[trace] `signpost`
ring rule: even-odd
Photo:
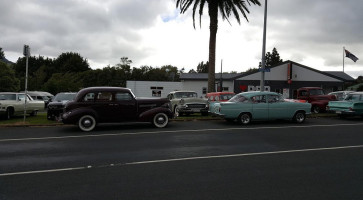
[[[25,96],[24,113],[24,125],[25,123],[26,116],[27,102],[27,89],[28,73],[28,59],[30,55],[30,50],[29,45],[24,45],[23,54],[25,57],[26,55],[26,67],[25,84]]]

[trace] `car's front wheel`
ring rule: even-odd
[[[11,119],[14,113],[14,110],[11,108],[7,108],[6,113],[6,117],[5,115],[6,119]]]
[[[91,131],[95,128],[96,124],[96,120],[93,116],[89,115],[84,115],[79,119],[78,124],[79,128],[83,131],[87,131],[85,132]]]
[[[250,123],[252,118],[250,114],[248,113],[242,113],[238,118],[238,122],[243,125],[246,125]]]
[[[152,122],[154,126],[158,128],[162,128],[166,127],[169,121],[169,120],[168,116],[164,113],[158,113],[153,117],[153,121]]]
[[[294,116],[293,120],[297,123],[303,123],[305,121],[306,117],[305,113],[301,111],[297,112]]]

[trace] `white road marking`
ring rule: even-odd
[[[154,163],[173,162],[179,161],[194,160],[206,159],[221,158],[237,157],[254,156],[262,155],[279,154],[291,153],[300,152],[321,151],[332,150],[344,149],[359,148],[363,148],[363,145],[359,145],[357,146],[349,146],[335,147],[321,148],[311,149],[291,150],[282,151],[266,152],[248,153],[242,154],[238,154],[222,155],[212,156],[192,157],[186,158],[168,159],[162,160],[142,161],[138,162],[126,163],[123,165],[130,165],[147,164]]]
[[[47,173],[56,172],[67,171],[71,171],[85,169],[88,167],[76,167],[74,168],[68,168],[56,169],[44,170],[30,171],[20,172],[4,173],[0,174],[0,178],[2,176],[8,176],[21,175],[30,174]]]
[[[153,134],[171,133],[192,132],[203,132],[218,131],[239,130],[252,130],[273,129],[278,129],[299,128],[306,128],[327,127],[348,126],[358,126],[363,125],[363,123],[357,123],[353,124],[343,124],[321,125],[314,125],[308,126],[304,125],[294,126],[272,127],[247,127],[231,128],[227,128],[205,129],[180,130],[166,131],[153,131],[141,132],[119,133],[108,134],[92,135],[77,135],[71,136],[49,137],[28,138],[8,139],[1,139],[0,142],[19,141],[43,140],[58,139],[84,138],[95,137],[119,136],[128,135],[132,135]]]
[[[97,166],[76,167],[72,168],[55,169],[45,170],[30,171],[20,172],[4,173],[0,174],[0,177],[7,176],[23,175],[30,174],[35,174],[46,173],[66,171],[82,170],[87,169],[94,168],[117,167],[131,165],[137,165],[157,163],[175,162],[180,161],[197,160],[206,159],[227,158],[238,157],[255,156],[264,155],[281,154],[292,153],[303,152],[320,151],[337,150],[342,149],[363,148],[363,145],[357,145],[355,146],[347,146],[335,147],[319,148],[311,149],[289,150],[284,151],[262,152],[253,153],[237,154],[221,155],[213,156],[207,156],[195,157],[181,158],[171,159],[157,160],[145,161],[126,163],[113,164]]]

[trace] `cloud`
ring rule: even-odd
[[[187,69],[195,69],[199,62],[208,60],[209,30],[209,19],[206,5],[202,19],[202,26],[193,28],[192,9],[181,15],[173,0],[155,0],[151,1],[143,0],[64,0],[60,1],[44,0],[25,0],[9,1],[1,2],[0,13],[0,45],[3,49],[7,57],[11,56],[14,62],[21,55],[23,44],[29,44],[33,55],[41,55],[49,57],[56,57],[61,53],[70,51],[79,53],[88,60],[92,68],[99,68],[119,63],[121,57],[128,56],[133,62],[133,67],[138,67],[142,65],[159,66],[170,64]],[[268,2],[267,39],[266,50],[271,51],[275,46],[283,60],[292,60],[317,69],[338,71],[342,69],[343,45],[363,61],[363,27],[361,23],[363,19],[363,1],[359,0],[342,1],[338,0],[275,0]],[[244,71],[252,67],[257,67],[262,57],[262,33],[264,9],[263,5],[248,7],[250,11],[248,15],[249,22],[241,18],[240,26],[232,16],[229,23],[219,18],[217,38],[216,72],[222,59],[224,71]],[[354,71],[354,77],[358,74],[362,64],[345,61],[346,71]],[[196,15],[196,25],[200,23]]]

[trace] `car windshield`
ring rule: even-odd
[[[228,102],[244,102],[248,101],[248,98],[242,95],[236,95],[232,97]]]
[[[323,90],[319,89],[312,89],[310,90],[309,91],[310,95],[324,95],[324,94]]]
[[[61,94],[57,94],[54,99],[53,101],[59,101],[57,102],[64,101],[68,101],[73,100],[76,95],[75,93],[59,93]]]
[[[16,94],[0,94],[0,100],[16,100]]]
[[[197,98],[197,93],[193,92],[177,92],[176,94],[175,92],[175,97],[178,98]]]
[[[344,99],[347,101],[358,101],[362,100],[361,97],[361,95],[359,94],[350,94]]]

